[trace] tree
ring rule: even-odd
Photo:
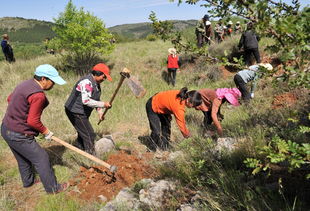
[[[77,9],[70,0],[66,6],[65,11],[59,15],[58,19],[54,19],[55,23],[55,27],[52,27],[56,34],[56,37],[50,42],[59,49],[64,49],[66,53],[64,55],[68,63],[69,67],[75,70],[80,74],[87,72],[92,65],[98,60],[99,53],[103,54],[107,54],[111,53],[114,48],[114,44],[110,41],[113,39],[113,35],[105,28],[103,21],[89,13],[84,11],[83,8]]]
[[[290,4],[275,0],[240,0],[236,1],[232,0],[178,0],[179,4],[184,2],[188,4],[196,5],[199,1],[203,7],[210,8],[209,12],[213,17],[226,18],[232,16],[238,16],[248,20],[254,22],[256,30],[260,35],[262,37],[271,37],[275,41],[273,45],[269,46],[269,50],[273,53],[277,53],[285,65],[290,59],[290,67],[285,67],[286,72],[282,75],[282,79],[287,81],[294,86],[303,86],[309,88],[310,80],[309,71],[310,31],[309,23],[310,21],[310,8],[306,7],[301,11],[299,0],[292,0]]]

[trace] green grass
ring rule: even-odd
[[[278,207],[282,208],[291,202],[284,202],[276,191],[271,192],[255,187],[248,185],[247,180],[254,180],[242,164],[243,157],[256,155],[255,148],[263,146],[274,134],[286,135],[294,140],[299,139],[305,141],[305,137],[296,136],[287,126],[287,118],[293,114],[287,109],[275,110],[270,107],[274,95],[283,91],[284,87],[276,88],[261,86],[269,83],[268,80],[261,80],[250,106],[231,107],[223,104],[222,111],[225,117],[222,123],[225,136],[243,139],[245,143],[238,151],[220,161],[215,159],[209,151],[214,145],[213,140],[202,137],[200,125],[203,119],[203,112],[192,109],[187,109],[187,124],[194,137],[184,140],[173,119],[172,124],[172,139],[175,149],[185,152],[185,157],[177,160],[172,166],[161,166],[162,177],[176,178],[183,182],[182,184],[202,192],[206,200],[204,206],[206,210],[268,210]],[[102,83],[102,101],[109,101],[117,85],[122,69],[126,67],[131,70],[131,75],[139,78],[147,92],[143,98],[137,99],[130,91],[125,82],[121,88],[103,122],[97,126],[98,117],[94,111],[90,120],[99,137],[104,134],[112,134],[118,149],[122,146],[131,147],[138,143],[138,136],[148,135],[150,131],[145,109],[145,102],[156,93],[164,90],[179,89],[186,86],[190,89],[234,87],[232,76],[214,82],[207,77],[202,80],[195,80],[202,75],[216,74],[216,65],[203,62],[197,66],[190,64],[185,64],[177,75],[176,87],[168,86],[161,76],[166,69],[165,60],[167,56],[167,49],[173,46],[168,43],[156,40],[151,42],[145,41],[118,44],[114,52],[104,58],[111,67],[112,82],[106,81]],[[30,60],[18,60],[13,64],[1,63],[0,68],[1,77],[0,82],[2,91],[0,95],[4,102],[0,104],[0,118],[3,118],[7,105],[4,100],[22,80],[32,78],[35,67],[41,64],[48,63],[59,67],[60,74],[68,83],[63,86],[55,86],[51,91],[45,92],[51,104],[44,111],[42,118],[43,123],[61,139],[70,143],[74,141],[76,133],[65,114],[64,109],[64,104],[79,77],[72,73],[62,68],[62,61],[59,56],[43,55]],[[49,153],[57,177],[60,182],[67,181],[78,173],[80,164],[91,165],[91,161],[69,150],[62,148],[54,149],[42,138],[39,143],[45,147]],[[39,199],[35,210],[85,210],[74,199],[69,199],[63,194],[55,196],[45,196]],[[6,163],[0,163],[0,185],[16,181],[18,177],[17,166],[13,167],[10,171],[5,171]],[[16,202],[7,197],[10,191],[1,186],[0,195],[0,208],[4,207],[8,210],[14,210]],[[215,54],[222,55],[225,49],[230,50],[234,44],[227,45],[223,43],[219,46],[214,47]],[[2,155],[11,153],[5,142],[0,139],[0,151]],[[294,108],[299,115],[303,115],[304,109],[301,113],[304,100]],[[85,204],[89,210],[98,208],[98,204]]]

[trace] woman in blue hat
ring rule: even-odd
[[[59,75],[56,69],[52,66],[48,64],[44,64],[37,67],[34,73],[34,79],[27,80],[18,85],[10,95],[8,98],[8,107],[2,122],[1,129],[1,134],[2,136],[9,146],[17,161],[22,181],[24,188],[29,187],[36,183],[35,180],[35,175],[33,171],[33,166],[38,173],[41,181],[47,193],[58,193],[65,190],[68,186],[67,182],[63,184],[58,184],[47,153],[36,141],[35,137],[40,133],[44,135],[46,140],[50,140],[53,134],[41,121],[41,115],[43,111],[48,105],[49,103],[44,91],[52,89],[55,83],[62,85],[66,83]]]

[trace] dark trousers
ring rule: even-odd
[[[94,153],[94,143],[96,136],[96,135],[90,123],[89,118],[85,115],[84,115],[73,113],[67,109],[65,109],[66,114],[72,124],[76,130],[78,134],[76,145],[77,147],[86,152],[92,154]]]
[[[170,83],[174,86],[175,86],[176,78],[176,76],[177,68],[168,68],[168,84],[170,84]]]
[[[242,78],[242,77],[237,74],[234,77],[234,81],[237,87],[241,93],[242,95],[242,99],[246,101],[249,101],[251,98],[250,94],[246,86],[246,84]]]
[[[244,50],[244,54],[245,64],[248,66],[252,65],[251,58],[252,54],[253,54],[255,58],[257,63],[260,63],[261,62],[260,57],[259,51],[258,48],[254,48],[252,49],[246,49]]]
[[[205,38],[201,32],[197,32],[196,35],[197,43],[197,47],[200,48],[205,44]]]
[[[38,144],[33,136],[26,136],[23,134],[18,133],[8,130],[2,123],[1,128],[1,134],[2,136],[9,146],[15,157],[17,161],[22,181],[24,187],[30,187],[34,182],[34,178],[33,165],[40,176],[40,179],[47,193],[52,193],[57,191],[59,187],[54,173],[51,165],[49,159],[47,152]]]
[[[147,101],[146,105],[146,109],[147,115],[149,121],[151,132],[151,144],[156,150],[156,146],[157,147],[163,150],[167,150],[169,146],[170,137],[171,133],[171,120],[172,118],[170,114],[159,114],[154,112],[152,108],[152,98],[151,98]]]

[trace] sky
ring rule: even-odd
[[[73,4],[78,8],[84,7],[84,11],[90,12],[94,15],[103,20],[107,27],[125,24],[147,22],[151,22],[148,18],[152,10],[156,13],[156,17],[160,20],[188,20],[193,19],[197,20],[201,18],[206,14],[208,9],[197,5],[182,4],[178,6],[177,2],[169,2],[169,0],[72,0]],[[3,8],[0,13],[0,17],[20,17],[28,19],[33,19],[49,21],[53,22],[53,18],[57,18],[61,12],[63,12],[69,0],[1,0],[1,7]],[[309,5],[308,0],[300,0],[302,6]]]

